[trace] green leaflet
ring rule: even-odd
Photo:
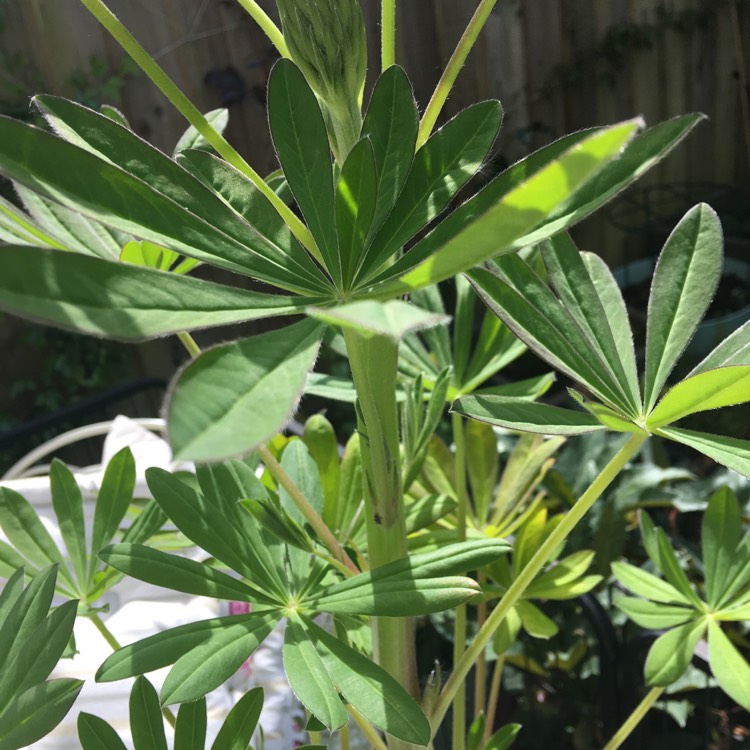
[[[658,602],[679,604],[687,606],[692,606],[692,600],[679,591],[671,584],[631,564],[619,562],[613,562],[612,571],[620,583],[636,595]]]
[[[169,158],[142,142],[158,164],[144,164],[145,173],[153,178],[168,163],[169,179],[158,182],[160,188],[171,186],[179,190],[180,204],[174,194],[166,195],[137,177],[83,149],[34,127],[9,118],[0,118],[0,172],[41,194],[116,229],[226,269],[253,276],[285,289],[304,294],[325,292],[326,284],[321,277],[302,272],[295,261],[277,252],[269,242],[255,233],[212,193]],[[129,131],[102,117],[102,123],[108,123],[129,138],[137,138]],[[174,168],[183,174],[179,178],[171,173]],[[180,185],[189,180],[189,189]]]
[[[386,672],[379,666],[326,632],[309,619],[303,618],[304,629],[313,640],[326,671],[345,700],[357,709],[372,724],[399,739],[419,745],[426,745],[430,738],[430,728],[428,720],[415,700]]]
[[[80,591],[86,586],[88,575],[88,565],[82,494],[72,473],[60,460],[54,459],[50,469],[50,480],[52,503],[59,525],[62,538],[71,561]]]
[[[268,95],[268,117],[274,145],[289,186],[305,218],[327,268],[336,286],[342,287],[342,265],[337,241],[335,219],[333,177],[328,140],[324,120],[316,97],[299,69],[291,60],[282,58],[274,66],[269,78]]]
[[[696,412],[744,403],[750,400],[750,365],[735,365],[705,371],[679,382],[664,395],[647,419],[648,429],[657,429]]]
[[[177,142],[173,154],[175,158],[182,152],[189,149],[196,149],[210,152],[212,148],[206,139],[192,126],[189,126]],[[228,125],[229,115],[228,109],[224,108],[210,110],[204,116],[209,125],[216,131],[222,135]]]
[[[475,514],[480,523],[484,523],[489,509],[496,485],[499,462],[499,457],[496,438],[493,429],[487,424],[474,419],[464,424],[466,448],[466,465]]]
[[[716,622],[708,620],[708,631],[709,659],[712,671],[722,689],[734,700],[746,710],[750,710],[750,668],[744,658],[735,648]]]
[[[540,610],[537,606],[526,600],[520,600],[516,606],[523,627],[532,637],[542,639],[547,639],[555,635],[559,630],[558,626]]]
[[[210,750],[246,750],[250,742],[258,722],[263,705],[263,688],[253,688],[242,697],[229,712]]]
[[[336,189],[335,200],[335,220],[342,271],[342,290],[349,290],[363,255],[366,240],[375,215],[377,196],[377,172],[373,148],[368,138],[363,138],[352,148],[342,168]]]
[[[306,422],[302,439],[316,465],[319,472],[323,494],[323,502],[322,515],[324,522],[331,528],[336,528],[336,515],[341,473],[336,435],[330,423],[321,413],[310,417]]]
[[[532,402],[524,398],[518,398],[478,394],[459,398],[453,405],[452,410],[465,416],[509,429],[545,434],[574,435],[603,430],[605,425],[589,414],[544,404]]]
[[[318,300],[258,293],[126,264],[109,262],[76,254],[25,247],[10,246],[0,248],[0,308],[35,321],[68,329],[122,340],[139,341],[182,331],[298,312]]]
[[[466,108],[433,135],[417,153],[397,201],[367,250],[358,279],[366,279],[423,227],[436,217],[458,191],[480,167],[496,136],[503,113],[498,101],[486,101]]]
[[[132,737],[135,750],[167,750],[167,745],[158,697],[154,687],[142,676],[138,676],[131,691],[129,705]]]
[[[654,643],[649,651],[644,669],[646,681],[650,686],[666,686],[674,682],[684,673],[691,661],[698,642],[706,631],[706,620],[701,618],[686,623],[668,631],[659,637]]]
[[[134,578],[162,587],[195,595],[228,600],[274,602],[270,598],[262,595],[256,596],[259,592],[236,579],[204,564],[141,545],[127,544],[114,544],[100,551],[99,556],[104,562]]]
[[[465,276],[458,276],[455,281],[456,287],[456,294],[455,317],[453,329],[453,362],[454,372],[453,379],[456,384],[462,385],[465,381],[466,370],[472,349],[476,296]]]
[[[731,334],[712,351],[685,377],[689,378],[708,370],[735,365],[745,365],[750,364],[750,320]]]
[[[716,607],[732,580],[728,577],[737,554],[737,547],[740,541],[741,521],[740,508],[736,497],[726,486],[718,490],[711,498],[703,518],[701,540],[705,575],[706,597],[710,606]]]
[[[657,430],[655,434],[663,436],[688,446],[708,456],[723,465],[736,471],[746,477],[750,477],[750,441],[716,435],[673,427],[664,427]]]
[[[127,750],[125,745],[111,726],[99,717],[80,711],[77,722],[78,736],[83,750]]]
[[[684,624],[695,617],[695,611],[686,607],[673,606],[635,598],[622,596],[615,599],[614,604],[626,614],[629,619],[645,629],[660,630]]]
[[[316,321],[306,320],[279,330],[213,348],[204,352],[181,371],[174,382],[167,407],[170,442],[177,457],[199,461],[215,461],[249,452],[281,430],[291,415],[303,390],[307,374],[316,359],[322,328]]]
[[[13,204],[0,197],[0,242],[8,244],[30,246],[47,246],[63,250],[67,249],[63,244],[36,225],[30,216]]]
[[[413,160],[418,129],[419,118],[409,79],[403,69],[394,65],[382,73],[374,87],[362,128],[362,137],[369,139],[373,150],[377,175],[377,199],[372,224],[372,230],[377,230],[394,205],[406,179]]]
[[[391,300],[385,303],[372,300],[364,300],[328,308],[310,308],[308,314],[330,325],[353,329],[367,337],[379,335],[386,336],[397,342],[409,333],[427,327],[447,322],[447,316],[430,313],[412,304],[399,300]]]
[[[205,698],[195,702],[182,704],[179,709],[175,729],[174,750],[205,750],[207,723],[207,710]]]
[[[670,235],[661,253],[655,270],[649,299],[644,384],[644,403],[646,414],[652,411],[660,392],[679,357],[683,352],[709,305],[719,281],[722,263],[722,229],[716,213],[707,204],[699,204],[687,213]]]
[[[380,297],[402,294],[437,282],[473,267],[501,253],[510,251],[521,238],[533,229],[539,228],[539,241],[571,225],[578,215],[547,233],[546,218],[553,210],[569,201],[579,189],[600,172],[634,136],[642,124],[639,119],[591,132],[527,178],[522,180],[460,228],[453,226],[455,234],[440,234],[441,244],[419,243],[380,277],[373,280],[372,292]]]

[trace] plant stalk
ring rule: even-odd
[[[299,241],[320,264],[324,266],[320,253],[311,234],[305,225],[226,140],[219,134],[152,57],[101,0],[79,0],[96,19],[97,19],[173,105],[200,134],[204,137],[223,159],[247,177],[271,203]]]
[[[467,489],[465,435],[462,417],[455,411],[452,415],[452,429],[455,448],[455,467],[456,487],[458,503],[456,513],[456,541],[461,542],[466,540],[466,521],[469,501]],[[466,734],[466,688],[465,681],[458,687],[452,702],[452,720],[453,750],[464,750]],[[467,634],[467,606],[463,603],[455,609],[453,664],[457,664],[465,653]]]
[[[287,492],[307,521],[334,558],[351,572],[357,575],[359,571],[332,532],[267,447],[262,445],[258,450],[258,454],[271,475]]]
[[[418,149],[426,142],[433,129],[456,79],[494,6],[498,0],[481,0],[479,5],[466,28],[445,68],[425,111],[421,121],[416,145]]]
[[[192,359],[194,359],[202,353],[200,348],[190,333],[186,332],[178,332],[177,336]]]
[[[346,347],[357,395],[358,427],[360,438],[366,505],[367,550],[370,567],[376,568],[407,556],[407,546],[400,469],[400,450],[396,388],[398,344],[384,335],[367,335],[352,329],[343,329]],[[418,683],[412,618],[372,617],[374,659],[387,671],[414,697],[418,698]],[[400,746],[391,742],[390,747]]]
[[[629,736],[650,709],[663,693],[665,687],[653,687],[633,711],[605,747],[604,750],[617,750]]]
[[[500,690],[505,659],[505,655],[498,655],[494,666],[486,712],[485,732],[484,735],[485,742],[489,740],[492,734],[494,726],[497,706],[499,700]]]
[[[88,616],[91,621],[113,651],[119,650],[122,647],[112,633],[98,615],[95,613]],[[176,718],[172,711],[167,707],[162,707],[161,711],[164,718],[170,725],[173,729],[176,725]]]
[[[381,41],[382,45],[381,58],[381,63],[383,72],[390,66],[395,64],[395,10],[396,0],[381,0]]]
[[[282,57],[290,58],[290,54],[282,33],[281,31],[255,0],[238,0],[238,2],[254,20],[263,31]]]
[[[387,745],[378,732],[351,704],[346,704],[347,711],[354,720],[370,744],[373,750],[388,750]]]
[[[451,676],[446,682],[430,717],[433,733],[437,730],[461,684],[479,655],[484,649],[507,614],[522,596],[525,590],[547,563],[556,550],[567,538],[578,523],[633,456],[637,453],[648,435],[641,432],[633,434],[604,468],[539,548],[511,585],[465,652],[459,663],[455,664]]]

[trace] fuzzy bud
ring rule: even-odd
[[[321,103],[333,151],[339,161],[343,160],[358,138],[362,123],[361,102],[367,63],[366,38],[363,18],[358,0],[277,0],[285,40],[292,59],[299,67]]]

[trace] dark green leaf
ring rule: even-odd
[[[651,412],[675,364],[687,345],[708,307],[716,289],[721,275],[723,239],[721,225],[715,211],[705,204],[699,204],[686,214],[669,237],[659,258],[654,274],[649,302],[644,383],[644,405],[647,414]]]
[[[80,711],[77,722],[78,736],[83,750],[126,750],[126,747],[115,731],[107,722],[96,716]]]
[[[272,316],[293,314],[318,301],[314,298],[299,298],[258,293],[126,264],[112,263],[76,254],[22,247],[0,247],[0,308],[35,321],[73,330],[125,340],[142,340],[180,331],[238,322]]]
[[[483,422],[471,420],[465,423],[466,465],[475,515],[481,524],[485,522],[496,485],[499,466],[499,456],[496,436],[491,426]]]
[[[0,593],[0,623],[4,623],[23,590],[25,570],[19,566],[19,568],[9,575],[8,579]]]
[[[170,442],[177,457],[199,461],[214,461],[249,452],[283,428],[297,404],[308,372],[314,363],[323,327],[315,321],[306,320],[279,330],[213,348],[205,352],[185,367],[176,378],[167,407]]]
[[[182,704],[178,712],[175,729],[174,750],[205,750],[205,745],[207,725],[207,710],[205,698],[194,702]]]
[[[242,697],[229,712],[210,750],[246,750],[250,742],[258,722],[263,705],[263,688],[253,688]]]
[[[341,287],[342,277],[341,259],[337,242],[334,203],[333,175],[326,127],[315,95],[297,66],[290,59],[281,59],[274,66],[269,78],[268,95],[268,114],[271,132],[280,163],[293,194],[316,242],[328,270],[337,286]]]
[[[476,299],[474,291],[464,276],[458,276],[455,281],[456,285],[456,298],[455,317],[453,329],[453,354],[454,382],[461,384],[466,382],[466,370],[472,348],[472,342],[474,330],[474,316],[476,304]]]
[[[83,685],[83,681],[72,679],[55,679],[31,688],[18,697],[8,709],[0,715],[0,750],[16,750],[27,746],[47,735],[65,716],[77,697]]]
[[[167,745],[158,697],[154,688],[145,677],[139,675],[136,679],[131,692],[129,704],[130,712],[130,723],[134,750],[167,750]]]

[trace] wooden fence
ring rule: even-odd
[[[496,96],[504,103],[505,125],[498,146],[498,163],[511,162],[568,131],[642,114],[650,124],[688,111],[703,111],[711,118],[676,153],[657,168],[644,185],[660,182],[681,186],[712,182],[738,189],[747,185],[750,172],[750,123],[742,101],[748,97],[744,55],[750,48],[750,3],[746,0],[499,0],[483,34],[460,77],[445,113],[450,115],[474,100]],[[229,103],[231,114],[228,136],[259,170],[272,170],[274,163],[263,104],[266,80],[275,57],[273,48],[235,0],[111,0],[109,5],[203,110]],[[117,85],[123,64],[121,51],[76,0],[0,0],[0,104],[36,90],[95,99],[115,97],[136,130],[161,148],[170,149],[184,126],[178,114],[142,76],[128,75],[118,95]],[[476,4],[476,0],[399,0],[398,57],[411,76],[418,101],[423,108],[440,73]],[[623,235],[600,222],[580,235],[582,243],[604,252],[615,263],[623,252]],[[379,1],[361,0],[370,33],[371,71],[376,71]],[[637,225],[641,218],[626,215],[623,221]],[[273,2],[264,4],[273,15]]]

